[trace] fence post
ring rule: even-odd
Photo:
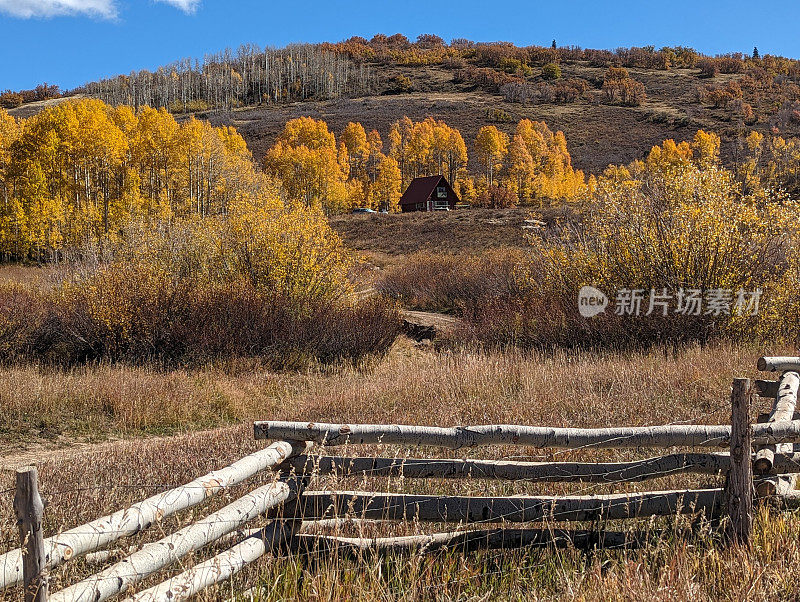
[[[730,539],[740,544],[746,545],[750,542],[753,518],[753,479],[751,457],[751,434],[750,411],[751,389],[750,378],[736,378],[733,383],[731,398],[731,431],[730,448],[731,466],[727,482],[728,512],[730,519],[728,527]]]
[[[14,507],[17,518],[23,556],[24,598],[25,602],[47,602],[48,596],[48,577],[44,547],[42,527],[43,513],[44,506],[38,490],[38,477],[36,467],[27,467],[16,470],[16,492],[14,500]]]

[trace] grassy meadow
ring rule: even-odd
[[[687,348],[675,354],[657,350],[633,353],[437,352],[400,338],[383,362],[367,371],[351,367],[301,372],[275,372],[258,365],[228,364],[170,371],[124,366],[79,367],[68,370],[37,366],[2,368],[1,381],[3,445],[18,449],[39,440],[42,493],[48,501],[45,530],[48,534],[80,524],[226,464],[264,445],[253,440],[248,423],[252,419],[383,422],[442,425],[489,423],[514,423],[571,426],[640,425],[685,422],[725,423],[729,417],[729,384],[735,376],[755,376],[755,360],[761,352],[780,353],[790,350],[723,343]],[[583,552],[578,550],[525,550],[359,558],[310,554],[264,558],[229,582],[207,591],[200,600],[228,599],[256,586],[255,600],[507,599],[790,599],[800,595],[800,580],[793,569],[800,560],[800,516],[765,512],[759,516],[753,550],[724,549],[708,525],[691,517],[610,524],[608,528],[651,529],[651,544],[640,550]],[[314,477],[308,487],[451,494],[592,493],[720,485],[714,476],[670,476],[633,485],[539,484],[515,482],[424,480]],[[664,450],[584,450],[555,452],[498,446],[468,451],[470,457],[610,461],[657,455]],[[124,542],[125,546],[153,540],[272,478],[268,473]],[[13,472],[0,472],[0,540],[3,551],[17,544],[16,528],[11,507]],[[343,526],[343,534],[377,535],[434,532],[448,527],[409,522],[385,526]],[[54,590],[98,568],[79,559],[52,572]],[[460,456],[463,452],[406,449],[394,446],[369,446],[351,453],[375,453],[389,457],[420,454]],[[99,434],[117,440],[77,451],[49,451],[46,446],[97,439]],[[50,439],[33,417],[46,416],[55,439]],[[206,558],[206,551],[184,560],[181,569]],[[2,599],[13,600],[19,593],[12,589]],[[758,412],[767,410],[770,402],[762,400]],[[150,437],[154,434],[180,433],[170,437]]]

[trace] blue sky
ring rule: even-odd
[[[67,89],[98,78],[143,68],[151,69],[182,57],[194,57],[247,43],[280,46],[293,42],[339,41],[355,34],[369,38],[376,33],[403,33],[412,39],[421,33],[435,33],[446,39],[464,37],[479,41],[505,40],[520,44],[549,44],[554,37],[559,44],[598,48],[638,45],[688,45],[710,54],[734,51],[751,52],[754,45],[762,52],[800,57],[800,36],[796,35],[800,16],[800,3],[750,0],[719,2],[672,0],[668,2],[567,0],[542,2],[535,0],[505,0],[373,1],[299,0],[277,2],[244,0],[0,0],[0,89],[24,89],[46,81]]]

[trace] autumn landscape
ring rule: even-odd
[[[733,467],[732,382],[748,378],[747,420],[778,422],[782,387],[794,388],[786,425],[793,422],[799,377],[794,363],[777,363],[776,375],[757,371],[759,356],[795,359],[800,336],[800,60],[755,49],[707,53],[686,45],[590,48],[380,33],[283,47],[250,44],[70,86],[43,84],[0,91],[0,600],[787,600],[800,598],[800,518],[792,469],[800,461],[791,437],[763,442],[755,434],[753,454],[767,447],[771,467],[748,482],[752,524],[745,537],[731,528],[733,514],[713,504],[682,502],[717,490],[730,503],[730,477],[725,470],[710,470],[703,462]],[[255,421],[453,427],[461,424],[596,429],[707,424],[732,430],[702,463],[625,477],[416,478],[410,471],[324,469],[325,456],[374,456],[375,466],[419,457],[518,470],[675,459],[682,445],[525,445],[519,438],[481,447],[352,439],[297,450],[294,437],[253,438]],[[331,515],[332,501],[318,518],[299,511],[304,494],[370,492],[469,499],[615,499],[681,491],[677,504],[648,514],[607,512],[610,506],[568,520],[551,508],[541,516],[425,517],[421,501],[405,507],[403,516],[378,521],[352,499]],[[198,500],[110,535],[82,526],[159,494],[194,499],[182,486],[286,439],[288,452],[247,478],[204,482]],[[22,582],[18,470],[34,465],[44,506],[39,533],[54,544],[42,562],[46,575]],[[256,491],[285,497],[226,529],[220,516]],[[202,523],[218,535],[156,564],[157,545],[183,550],[184,540],[166,539]],[[588,286],[607,303],[590,317],[579,303]],[[419,197],[416,181],[443,176]],[[433,545],[429,533],[446,533],[453,540]]]

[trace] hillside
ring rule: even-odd
[[[344,98],[322,101],[300,101],[279,105],[265,105],[207,114],[215,125],[234,125],[241,132],[257,159],[263,156],[289,119],[304,116],[324,119],[334,132],[340,132],[349,121],[360,121],[367,130],[376,129],[384,135],[394,121],[405,116],[417,121],[431,116],[459,129],[470,145],[482,126],[492,124],[510,133],[518,119],[544,120],[551,129],[564,131],[575,167],[593,173],[601,171],[610,163],[626,163],[642,156],[653,146],[668,138],[690,139],[698,129],[704,128],[720,134],[723,139],[723,157],[730,158],[735,151],[736,129],[723,113],[704,106],[697,101],[696,88],[708,81],[700,78],[698,69],[678,69],[670,71],[630,69],[631,76],[644,83],[649,99],[640,107],[609,105],[583,100],[567,104],[547,103],[525,105],[505,101],[502,95],[490,93],[476,87],[454,82],[455,73],[443,67],[427,66],[423,67],[387,67],[387,76],[404,75],[412,79],[414,91],[406,94],[386,94],[357,98]],[[604,69],[585,65],[563,66],[563,77],[578,77],[602,82]],[[512,123],[492,122],[487,115],[488,109],[502,109],[511,115]],[[730,75],[720,75],[715,78],[719,82],[731,79]]]
[[[211,120],[214,125],[233,125],[240,130],[257,160],[261,160],[289,119],[304,116],[324,119],[337,136],[349,121],[360,122],[367,130],[376,129],[385,137],[391,124],[405,115],[416,121],[432,116],[459,130],[470,148],[480,127],[492,124],[509,133],[520,119],[544,120],[552,131],[564,131],[575,168],[597,174],[609,164],[622,164],[641,157],[654,145],[666,139],[687,140],[700,128],[722,136],[721,158],[729,162],[736,158],[742,136],[752,130],[789,137],[800,135],[800,62],[782,57],[751,58],[740,54],[706,57],[690,49],[621,48],[614,51],[567,48],[517,47],[503,43],[430,45],[428,39],[412,43],[398,35],[388,39],[352,40],[332,44],[302,45],[208,59],[199,72],[173,64],[155,72],[137,71],[135,81],[124,75],[90,83],[68,94],[100,98],[111,104],[165,106],[181,120],[191,114]],[[631,83],[643,86],[644,96],[632,102],[611,98],[605,79],[614,66],[624,67]],[[13,116],[28,117],[55,101],[37,101],[9,109]],[[554,79],[544,78],[543,66],[557,64],[561,73]],[[470,171],[476,168],[476,157],[470,152]],[[269,58],[269,71],[257,66]]]

